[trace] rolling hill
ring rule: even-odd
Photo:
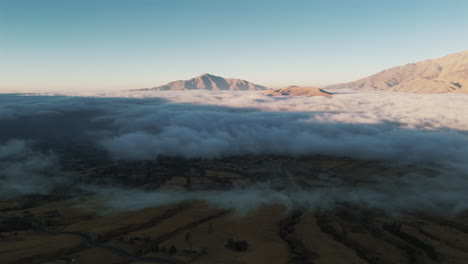
[[[379,90],[400,92],[429,93],[468,92],[468,50],[450,55],[441,58],[412,63],[388,69],[368,77],[352,82],[333,85],[325,87],[326,89],[348,88],[366,91],[379,91]]]
[[[323,90],[319,88],[312,87],[290,86],[287,87],[278,89],[276,89],[263,92],[263,94],[273,96],[305,96],[309,97],[314,96],[322,96],[330,98],[332,97],[332,94]]]

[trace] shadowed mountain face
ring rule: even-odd
[[[187,80],[180,80],[168,83],[168,84],[151,88],[141,89],[136,90],[138,91],[153,90],[162,90],[160,91],[169,90],[213,90],[217,91],[224,90],[237,91],[235,90],[246,91],[250,91],[263,90],[267,89],[266,87],[259,85],[254,84],[250,82],[244,80],[229,78],[225,78],[208,74],[207,73],[194,78]]]
[[[328,86],[327,88],[348,88],[366,91],[374,91],[381,90],[401,92],[427,93],[468,92],[468,50],[458,53],[449,55],[441,58],[414,63],[396,67],[382,71],[369,77],[352,82]]]

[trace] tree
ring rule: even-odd
[[[188,242],[190,250],[192,251],[192,242],[191,237],[192,237],[190,232],[187,232],[185,236],[185,240]]]
[[[246,240],[240,240],[236,241],[232,239],[229,239],[226,244],[225,246],[230,249],[237,252],[242,252],[247,251],[248,247],[248,244]]]
[[[173,254],[177,253],[177,249],[175,245],[172,245],[169,249],[169,254],[171,255],[175,255]]]

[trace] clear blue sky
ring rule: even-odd
[[[179,79],[187,79],[206,72],[225,77],[241,78],[272,87],[294,84],[319,86],[361,78],[392,66],[438,57],[468,49],[468,1],[464,0],[284,0],[215,0],[182,1],[176,0],[0,0],[0,91],[95,90],[123,89],[148,87]]]

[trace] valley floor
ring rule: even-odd
[[[342,202],[323,208],[307,208],[300,205],[263,204],[252,210],[242,213],[233,208],[212,205],[204,201],[190,200],[136,209],[109,211],[109,206],[97,195],[83,193],[78,195],[55,194],[47,195],[30,195],[0,202],[0,263],[56,263],[59,258],[76,258],[75,263],[231,263],[371,263],[468,263],[468,211],[452,215],[421,210],[392,210]],[[192,161],[182,169],[173,161],[162,161],[152,166],[147,165],[144,170],[159,171],[160,175],[128,169],[128,164],[109,164],[91,168],[80,167],[80,173],[85,176],[94,173],[102,174],[106,171],[113,171],[114,176],[123,172],[141,174],[145,179],[139,186],[152,190],[180,190],[191,192],[209,189],[222,190],[245,186],[264,181],[264,177],[276,177],[310,189],[328,185],[345,184],[350,186],[373,185],[369,175],[379,174],[388,177],[401,177],[415,168],[384,166],[380,163],[321,157],[314,157],[295,159],[280,157],[262,157],[209,161]],[[134,197],[124,197],[130,200]]]

